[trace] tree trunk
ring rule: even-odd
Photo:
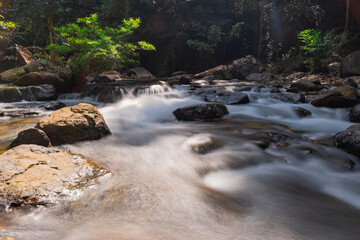
[[[53,10],[49,10],[47,17],[48,23],[49,38],[49,42],[50,44],[54,44],[56,43],[55,39],[54,24],[54,12]],[[55,53],[51,50],[50,53],[52,55]]]
[[[347,37],[349,29],[350,15],[350,0],[346,0],[346,14],[345,25],[343,35],[337,48],[336,49],[335,53],[338,54]]]
[[[262,49],[263,31],[264,24],[265,8],[265,0],[261,0],[260,5],[261,11],[260,11],[259,28],[259,36],[258,45],[257,58],[260,59],[262,54]]]

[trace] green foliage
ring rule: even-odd
[[[298,34],[298,39],[304,44],[301,48],[305,53],[308,58],[305,63],[309,66],[310,71],[317,72],[321,71],[324,67],[324,61],[332,55],[333,51],[335,42],[340,40],[342,35],[335,35],[333,31],[328,32],[323,35],[320,30],[310,29],[306,30],[302,31]]]
[[[16,29],[16,24],[13,22],[5,21],[3,16],[1,14],[0,17],[0,39],[6,38],[10,36],[12,32]],[[0,1],[0,3],[0,8],[2,5]]]
[[[137,50],[155,50],[155,47],[149,43],[142,41],[135,43],[130,43],[127,39],[140,25],[140,18],[135,19],[131,18],[127,20],[123,20],[123,24],[115,28],[105,27],[101,27],[99,23],[97,14],[92,14],[90,17],[78,18],[76,22],[55,29],[55,32],[61,43],[47,46],[46,50],[51,50],[56,53],[53,57],[59,62],[65,65],[69,65],[75,73],[79,72],[83,74],[102,71],[109,69],[114,69],[122,67],[126,65],[135,63],[138,55]]]

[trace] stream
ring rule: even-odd
[[[360,235],[360,177],[358,158],[331,146],[331,137],[352,125],[347,119],[347,109],[316,108],[308,104],[290,104],[270,97],[274,94],[265,91],[257,92],[249,91],[250,104],[228,106],[229,113],[224,120],[213,122],[186,122],[176,121],[172,113],[177,108],[205,102],[199,97],[188,94],[188,87],[176,86],[169,92],[141,95],[136,97],[130,95],[115,104],[98,106],[113,134],[101,140],[61,146],[76,153],[81,153],[112,172],[111,176],[72,203],[65,202],[49,208],[41,207],[29,212],[17,211],[0,215],[0,235],[13,237],[17,240],[49,239],[58,240],[92,240],[103,239],[112,240],[149,239],[246,240],[274,239],[279,240],[357,240]],[[192,144],[212,140],[216,145],[209,152],[198,154],[192,148]],[[301,118],[293,111],[294,107],[302,107],[312,112],[311,116]],[[18,124],[25,126],[34,125],[36,118],[32,118]],[[2,139],[9,134],[1,122],[0,127]],[[67,105],[75,104],[76,100],[67,100]]]

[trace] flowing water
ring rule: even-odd
[[[303,240],[360,239],[360,175],[357,164],[349,171],[349,162],[358,162],[356,158],[330,146],[330,137],[352,125],[346,119],[346,110],[315,108],[306,104],[289,104],[270,98],[271,94],[249,92],[251,103],[247,105],[229,106],[229,115],[222,121],[206,123],[200,122],[177,122],[171,112],[180,107],[203,102],[200,98],[188,95],[186,89],[180,88],[171,92],[152,95],[128,96],[117,103],[99,108],[114,135],[98,141],[86,142],[64,147],[74,152],[81,153],[112,171],[112,176],[74,202],[61,204],[50,208],[42,208],[26,213],[19,212],[0,216],[0,235],[13,236],[17,240],[48,239],[63,240],[128,239],[202,239],[210,240],[235,239],[252,240],[263,239]],[[194,153],[191,144],[210,139],[217,143],[217,148],[205,154]],[[293,106],[309,109],[314,115],[300,119],[293,111]],[[271,138],[266,149],[259,147],[264,138]]]

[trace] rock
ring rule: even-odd
[[[27,88],[8,87],[3,87],[5,88],[0,88],[0,102],[6,102],[4,103],[15,102],[19,102],[23,100],[31,101],[31,94],[28,90]]]
[[[13,68],[15,69],[11,69],[4,72],[0,73],[0,83],[12,83],[16,81],[22,76],[26,74],[26,70],[25,72],[24,68]]]
[[[218,143],[216,143],[212,137],[205,135],[197,135],[199,136],[195,136],[188,140],[188,142],[192,150],[196,153],[202,155],[206,154],[215,150],[219,148],[220,147]]]
[[[22,76],[16,81],[14,83],[15,85],[20,86],[36,86],[45,84],[49,84],[54,86],[59,92],[63,92],[65,83],[57,74],[46,72],[32,72],[26,74]]]
[[[267,73],[252,73],[250,74],[246,77],[246,81],[256,82],[259,83],[263,83],[268,82],[271,78],[271,74],[266,72]]]
[[[141,67],[137,67],[132,69],[127,73],[128,77],[132,78],[143,79],[153,79],[155,78],[153,74],[151,73],[146,69]]]
[[[296,114],[301,118],[304,118],[312,115],[312,112],[306,109],[299,107],[294,107],[293,109]]]
[[[287,93],[281,93],[279,94],[275,94],[272,96],[271,97],[278,100],[285,102],[294,103],[305,103],[306,100],[304,95],[303,94]]]
[[[205,95],[205,100],[208,102],[214,102],[223,104],[227,105],[242,104],[246,104],[250,102],[249,98],[246,94],[239,92],[221,91],[217,91],[214,93],[209,93]]]
[[[17,110],[9,112],[8,111],[5,115],[9,117],[16,118],[21,118],[32,117],[36,116],[40,114],[39,112],[33,111],[29,109],[25,109],[27,110]]]
[[[317,107],[341,108],[354,107],[357,103],[357,92],[355,88],[348,86],[344,87],[339,87],[320,96],[315,98],[311,103],[313,105]]]
[[[198,104],[200,105],[195,105],[177,109],[173,113],[178,120],[189,121],[206,121],[217,120],[222,118],[229,113],[225,105],[221,104]]]
[[[68,151],[52,148],[47,148],[35,145],[22,145],[9,150],[0,156],[0,169],[1,173],[0,178],[0,204],[6,207],[14,208],[19,207],[27,207],[45,205],[51,205],[61,200],[78,198],[80,192],[95,179],[108,173],[108,171],[92,162],[83,156],[78,154],[74,154]]]
[[[269,141],[274,142],[283,142],[289,140],[291,137],[281,133],[273,132],[266,132],[266,137]]]
[[[360,125],[353,125],[344,131],[337,133],[333,138],[334,143],[336,147],[340,148],[349,153],[358,156],[356,157],[360,157]]]
[[[236,60],[232,62],[232,67],[230,70],[232,74],[232,78],[243,79],[250,74],[255,73],[259,73],[264,69],[262,64],[252,56],[248,54],[248,56]]]
[[[360,123],[360,105],[358,105],[354,106],[351,110],[350,108],[349,116],[349,120],[352,122]]]
[[[0,117],[4,117],[5,116],[5,112],[2,110],[0,110]]]
[[[315,92],[319,91],[324,88],[321,84],[321,82],[317,79],[313,79],[311,80],[307,78],[303,78],[291,84],[287,90],[287,92],[292,92],[296,93],[301,92]]]
[[[289,75],[286,77],[285,77],[284,81],[287,82],[293,82],[300,79],[304,78],[306,75],[306,73],[302,72],[296,72],[294,73],[293,73]]]
[[[340,67],[340,73],[342,77],[360,76],[360,50],[355,52],[354,52],[342,59]]]
[[[343,87],[348,86],[355,87],[353,88],[358,88],[358,84],[354,78],[347,78],[343,79],[341,84]]]
[[[208,78],[208,77],[212,78],[213,81],[214,77],[216,79],[231,79],[233,78],[231,72],[230,74],[230,69],[233,67],[229,65],[221,65],[216,67],[215,67],[195,75],[195,78],[200,79]]]
[[[192,83],[192,78],[188,75],[179,75],[181,76],[177,76],[178,84],[184,85],[188,85]]]
[[[261,63],[254,58],[253,56],[249,55],[245,57],[240,59],[238,59],[233,61],[232,64],[228,65],[221,65],[197,74],[195,76],[196,79],[202,78],[202,79],[206,77],[211,76],[217,79],[231,80],[232,79],[245,79],[245,77],[252,73],[259,73],[264,69]]]
[[[42,63],[40,62],[42,61],[35,61],[22,67],[24,69],[26,73],[35,72],[40,72],[44,70],[44,67]]]
[[[39,101],[45,101],[54,100],[56,97],[56,90],[54,86],[47,84],[43,84],[45,85],[33,86],[29,87],[29,89],[31,93],[34,100]]]
[[[31,52],[29,50],[22,46],[15,44],[15,46],[7,48],[4,55],[0,60],[0,72],[5,71],[11,69],[20,67],[30,63],[34,60],[33,59]]]
[[[58,110],[62,108],[66,107],[65,103],[61,102],[53,102],[40,106],[49,111],[51,111]]]
[[[77,142],[99,139],[112,133],[106,124],[104,119],[100,112],[93,106],[89,104],[82,103],[72,107],[66,107],[56,111],[44,118],[43,118],[37,123],[36,128],[43,130],[49,138],[53,145],[71,144]]]
[[[83,92],[80,97],[82,98],[89,97],[90,97],[98,101],[106,103],[112,103],[116,102],[121,99],[126,94],[126,90],[124,88],[116,86],[106,85],[86,84]]]
[[[121,80],[121,76],[118,72],[118,74],[110,73],[101,73],[103,74],[96,75],[94,79],[91,81],[94,83],[106,83],[115,82]]]
[[[20,145],[32,144],[47,147],[51,146],[50,140],[49,139],[45,133],[41,130],[35,128],[31,128],[23,131],[19,133],[17,137],[6,149],[10,149],[16,147]]]

